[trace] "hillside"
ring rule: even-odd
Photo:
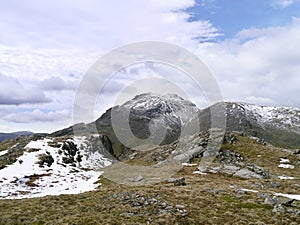
[[[0,200],[0,208],[1,224],[14,224],[18,223],[47,224],[143,224],[147,223],[154,224],[299,224],[300,201],[291,201],[291,199],[299,199],[299,176],[300,172],[299,155],[292,151],[288,151],[260,143],[257,139],[237,134],[231,134],[232,143],[226,142],[222,145],[223,154],[218,157],[208,171],[204,173],[198,171],[199,159],[195,158],[190,164],[184,164],[183,168],[175,174],[173,178],[184,178],[186,185],[177,186],[171,181],[160,182],[152,185],[131,186],[114,183],[102,177],[98,180],[99,185],[97,190],[76,195],[64,195],[39,198],[15,200]],[[225,170],[217,172],[215,168],[232,166],[242,162],[246,164],[255,164],[267,170],[271,176],[267,178],[243,178],[235,176]],[[126,163],[149,163],[150,156],[144,155],[138,160],[134,159]],[[279,165],[293,165],[293,168],[285,167]]]
[[[128,224],[258,224],[300,224],[300,188],[299,184],[300,176],[299,109],[257,106],[245,103],[219,103],[202,110],[198,109],[194,104],[176,95],[158,95],[147,93],[137,96],[123,105],[110,108],[95,122],[98,132],[91,132],[91,124],[78,124],[51,134],[34,134],[0,142],[0,224]],[[211,112],[215,112],[214,118],[224,118],[219,113],[225,113],[226,130],[210,126]],[[112,116],[118,123],[117,130],[127,134],[132,132],[134,136],[127,138],[126,146],[120,142],[112,121]],[[192,124],[196,128],[194,133],[182,134],[182,129]],[[162,138],[160,144],[155,144],[151,134]],[[129,118],[129,125],[125,126],[122,122]],[[224,112],[217,110],[221,106],[225,108]],[[75,128],[77,136],[72,135]]]
[[[33,134],[32,132],[28,131],[18,131],[20,132],[4,133],[0,133],[0,142],[8,139],[12,139],[23,135],[27,136]]]

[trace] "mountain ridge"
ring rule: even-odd
[[[23,135],[27,136],[33,134],[33,132],[29,131],[18,131],[16,132],[11,132],[7,133],[3,132],[0,132],[0,142],[8,139],[12,139]]]

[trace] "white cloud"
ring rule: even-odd
[[[271,2],[271,6],[274,8],[278,8],[283,9],[287,7],[292,5],[294,2],[294,0],[275,0]]]
[[[273,27],[262,29],[254,29],[244,30],[237,34],[237,38],[225,41],[207,48],[205,53],[201,53],[214,72],[219,82],[225,98],[230,100],[249,101],[259,104],[278,105],[300,107],[300,102],[298,94],[300,91],[300,75],[299,77],[300,66],[299,62],[300,56],[300,48],[298,41],[300,34],[300,23],[296,17],[290,25],[281,27]]]
[[[0,104],[18,104],[27,103],[27,105],[12,107],[7,111],[1,108],[0,112],[2,116],[1,127],[9,127],[13,130],[25,129],[29,122],[33,131],[49,130],[53,131],[68,125],[72,122],[70,114],[73,105],[76,87],[89,67],[105,53],[114,48],[132,42],[150,40],[164,41],[176,44],[198,53],[201,57],[210,67],[215,74],[226,100],[248,101],[259,104],[276,105],[300,106],[298,95],[300,81],[299,70],[300,49],[298,42],[300,35],[300,21],[295,17],[291,25],[279,27],[272,27],[261,29],[254,28],[241,30],[235,38],[219,43],[199,43],[197,39],[213,41],[219,33],[209,21],[188,21],[189,15],[182,10],[195,4],[194,0],[155,0],[151,1],[143,0],[113,1],[79,0],[71,1],[47,0],[43,1],[27,0],[21,2],[13,0],[1,2],[0,13],[0,88]],[[135,79],[145,78],[148,72],[152,75],[161,72],[172,74],[178,85],[193,95],[192,100],[202,106],[205,99],[200,97],[199,90],[193,86],[180,75],[170,69],[147,71],[131,68],[130,73],[130,78],[124,74],[114,78],[102,93],[102,100],[98,113],[103,112],[112,103],[107,99],[114,99],[116,93]],[[294,2],[290,0],[277,1],[277,8],[286,8]],[[143,77],[142,72],[146,72]]]
[[[107,50],[131,42],[146,40],[155,40],[168,41],[179,44],[191,45],[197,42],[192,39],[200,36],[212,38],[216,36],[216,30],[207,22],[203,21],[199,21],[191,23],[187,22],[189,15],[181,10],[194,5],[194,0],[166,0],[162,1],[156,0],[152,1],[142,0],[129,0],[125,2],[116,0],[108,1],[86,0],[78,0],[74,1],[68,0],[63,1],[55,0],[48,0],[42,1],[28,0],[20,2],[11,1],[3,2],[0,9],[0,27],[1,33],[0,42],[7,46],[65,49],[72,49]]]
[[[125,2],[118,0],[107,1],[89,0],[47,0],[43,1],[27,0],[20,2],[14,0],[1,3],[0,12],[0,73],[7,78],[18,82],[19,86],[13,82],[2,84],[5,88],[0,93],[2,97],[2,103],[18,104],[27,103],[34,103],[11,109],[7,114],[6,121],[22,123],[31,122],[30,126],[39,131],[37,123],[41,121],[51,121],[55,114],[49,115],[48,111],[57,112],[68,111],[72,110],[76,87],[82,77],[89,67],[106,52],[121,45],[138,41],[153,40],[170,42],[191,49],[198,45],[198,38],[205,40],[212,40],[219,35],[216,29],[207,21],[188,21],[189,15],[183,10],[195,4],[195,0],[167,0],[163,1],[157,0],[150,1],[146,0],[129,0]],[[124,86],[124,82],[115,80],[115,84],[106,89],[105,97],[111,95],[113,91],[117,91]],[[56,121],[51,124],[45,123],[45,130],[55,127]],[[18,97],[14,102],[11,96]],[[24,127],[21,123],[15,127]]]

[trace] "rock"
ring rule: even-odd
[[[223,172],[227,174],[230,174],[231,175],[237,172],[240,168],[236,166],[228,165],[224,165],[222,169],[222,173]]]
[[[300,153],[300,149],[299,149],[295,151],[294,154],[299,155]]]
[[[210,167],[206,170],[208,170],[208,172],[213,173],[215,174],[220,172],[221,168],[219,167]],[[198,167],[199,171],[201,171],[200,168],[199,169]]]
[[[264,198],[265,199],[269,197],[270,196],[266,193],[259,192],[258,194],[257,192],[257,196],[260,198]]]
[[[275,205],[279,204],[280,200],[277,196],[275,196],[272,198],[268,196],[265,198],[264,204],[265,203],[266,204]]]
[[[263,177],[261,175],[257,174],[256,173],[244,168],[244,169],[239,170],[235,173],[232,175],[238,177],[245,179],[255,178],[262,179]]]
[[[175,183],[173,182],[177,179],[175,178],[168,178],[167,182],[170,183]]]
[[[178,209],[185,209],[185,206],[183,205],[176,205],[174,206]]]
[[[275,181],[271,181],[269,185],[271,185],[269,186],[273,188],[277,188],[281,187],[281,184],[280,183]]]
[[[275,205],[272,211],[273,213],[280,214],[286,211],[284,207],[280,204],[276,204],[278,205]]]
[[[174,186],[185,186],[186,185],[185,178],[179,178],[174,181]]]
[[[199,147],[196,147],[192,149],[188,150],[181,154],[174,156],[174,160],[178,161],[182,163],[186,163],[190,161],[192,159],[197,157],[202,153],[203,153],[205,149],[201,146],[197,146]]]
[[[251,164],[246,167],[251,171],[252,171],[257,174],[262,176],[265,180],[266,179],[270,177],[270,175],[269,171],[258,166],[254,164]]]
[[[207,188],[203,190],[206,192],[212,193],[216,195],[217,194],[224,193],[225,195],[226,191],[224,190],[219,190],[211,188]]]
[[[231,150],[220,150],[219,155],[217,157],[220,161],[222,163],[231,165],[232,164],[240,163],[244,161],[243,157],[238,153],[235,152]]]
[[[130,180],[132,182],[139,182],[145,179],[144,178],[144,177],[140,175],[140,176],[135,177]]]
[[[245,195],[246,193],[246,191],[244,190],[239,189],[235,191],[237,192],[236,193],[239,195]]]
[[[292,203],[296,200],[294,199],[290,200],[289,200],[281,204],[288,207],[295,207],[297,206]]]
[[[183,186],[187,185],[185,181],[185,178],[181,177],[182,178],[169,178],[168,181],[169,183],[173,183],[175,187],[176,186]]]

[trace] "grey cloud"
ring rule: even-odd
[[[9,122],[22,123],[42,122],[51,122],[62,121],[68,119],[70,116],[70,112],[67,110],[56,111],[44,112],[38,109],[36,109],[32,111],[16,112],[12,112],[8,114],[3,116],[2,119]]]
[[[15,78],[3,75],[0,74],[0,105],[10,105],[31,104],[46,103],[51,102],[51,99],[47,98],[43,92],[43,91],[31,85],[22,83],[16,79]]]
[[[39,85],[40,86],[42,90],[51,91],[57,91],[68,90],[72,90],[76,89],[77,86],[75,82],[73,81],[66,81],[58,77],[52,77],[45,79],[40,82]]]

